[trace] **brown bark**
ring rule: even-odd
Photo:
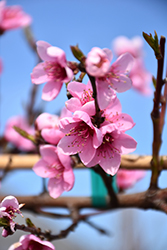
[[[23,155],[9,154],[5,154],[0,156],[0,169],[5,169],[7,165],[9,162],[10,156],[12,160],[10,164],[9,170],[20,169],[31,169],[34,165],[40,158],[40,156],[38,155],[33,154]],[[123,155],[122,157],[121,164],[121,168],[128,169],[137,169],[150,170],[150,164],[152,157],[153,156],[149,156],[129,155]],[[167,169],[167,156],[162,156],[161,159],[162,164],[161,165],[162,169]],[[81,163],[79,163],[74,167],[78,168],[82,168],[85,166]]]

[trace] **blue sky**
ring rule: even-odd
[[[166,13],[167,7],[167,2],[162,0],[142,0],[138,1],[132,0],[105,0],[101,1],[95,0],[34,0],[7,0],[7,5],[21,5],[25,11],[33,17],[32,29],[36,40],[44,40],[55,46],[59,47],[66,52],[67,60],[75,60],[68,46],[78,44],[82,51],[86,54],[95,46],[102,48],[106,47],[112,49],[112,41],[116,36],[124,35],[130,38],[137,35],[141,35],[143,31],[147,33],[154,33],[155,29],[159,35],[167,36],[167,28],[166,30],[167,17]],[[3,71],[0,82],[0,132],[3,133],[4,126],[8,118],[14,115],[24,114],[23,106],[28,100],[28,95],[31,88],[30,74],[33,68],[36,64],[36,58],[25,40],[23,31],[19,29],[7,32],[0,38],[0,56],[3,61]],[[123,112],[130,114],[137,125],[128,133],[137,140],[138,146],[135,152],[137,154],[151,154],[152,138],[152,125],[150,115],[153,103],[153,95],[149,97],[144,97],[133,90],[127,92],[119,95],[123,108]],[[40,99],[42,86],[39,91],[37,104],[45,107],[45,111],[52,113],[59,111],[63,106],[66,99],[65,94],[65,87],[53,102],[45,102]],[[145,54],[145,63],[146,67],[152,74],[156,75],[156,61],[151,49],[145,42],[144,46]],[[102,237],[96,240],[101,244],[106,243],[106,249],[110,250],[110,244],[114,244],[114,240]],[[138,190],[145,190],[148,186],[149,173],[146,179],[135,188]],[[81,193],[85,194],[77,181],[74,193],[78,195]],[[162,147],[161,154],[166,154],[167,143],[163,135],[164,142]],[[161,179],[161,186],[165,186],[166,175],[163,173]],[[90,241],[91,249],[100,249],[97,245],[94,247],[91,237],[88,237]],[[98,233],[88,229],[92,234],[92,237],[98,237]],[[100,222],[103,225],[102,221],[107,222],[107,217],[103,217]],[[6,189],[9,182],[7,179],[4,189]],[[117,219],[110,218],[111,223],[116,220]],[[113,235],[118,235],[116,230]],[[85,192],[89,193],[88,187]],[[10,180],[14,186],[14,181]],[[163,133],[166,135],[165,128]],[[79,238],[83,232],[82,229]],[[147,232],[150,232],[150,227]],[[152,235],[155,235],[153,230]],[[85,173],[83,175],[86,179]]]

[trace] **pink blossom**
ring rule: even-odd
[[[137,143],[136,142],[133,138],[117,129],[116,125],[114,124],[109,124],[101,127],[100,130],[102,132],[103,136],[103,140],[101,144],[97,149],[95,154],[92,160],[87,165],[87,167],[92,167],[98,164],[101,166],[106,173],[111,175],[115,175],[119,168],[121,163],[121,156],[122,154],[126,154],[134,151],[136,148]]]
[[[6,218],[9,222],[11,231],[14,232],[15,222],[13,220],[16,216],[15,217],[15,213],[21,214],[20,209],[24,204],[20,204],[19,206],[18,200],[13,196],[8,196],[4,198],[0,204],[0,218]],[[8,234],[8,230],[4,229],[3,234],[2,234],[5,238]]]
[[[113,89],[118,92],[120,93],[126,91],[131,88],[132,83],[130,78],[129,77],[129,73],[132,67],[133,61],[133,57],[128,53],[124,53],[126,54],[121,55],[111,66],[107,74],[102,77],[96,78],[97,92],[97,96],[100,108],[104,109],[108,106],[111,101],[115,96]]]
[[[24,12],[20,6],[4,6],[6,5],[6,1],[0,1],[0,33],[2,34],[4,31],[21,27],[24,27],[30,25],[32,21],[32,19],[29,15]]]
[[[73,81],[68,84],[67,88],[70,93],[73,97],[68,100],[65,104],[68,110],[69,110],[72,112],[79,110],[87,112],[91,115],[95,115],[95,106],[94,102],[92,86],[89,80],[86,86],[85,84]]]
[[[130,73],[130,78],[131,78],[134,89],[140,92],[141,94],[146,95],[150,95],[152,92],[152,90],[150,86],[152,76],[151,76],[150,72],[147,71],[144,65],[144,64],[143,60],[139,58],[140,59],[136,59],[133,67]]]
[[[8,250],[29,250],[27,249],[32,250],[34,249],[39,250],[39,249],[46,250],[55,250],[55,248],[51,242],[41,240],[41,239],[34,235],[30,234],[29,235],[25,235],[21,236],[20,240],[18,241],[20,242],[15,243],[11,246],[10,246]]]
[[[63,154],[57,147],[50,145],[45,145],[40,147],[40,153],[42,157],[34,166],[33,169],[36,174],[44,178],[50,178],[48,183],[48,187],[49,193],[51,197],[56,198],[60,196],[64,191],[68,191],[71,190],[74,184],[74,176],[73,171],[71,165],[71,158],[68,156]]]
[[[29,140],[23,137],[17,132],[14,130],[13,126],[16,126],[24,130],[28,133],[30,134],[34,134],[34,129],[29,125],[27,119],[21,116],[14,116],[9,119],[6,124],[4,134],[5,139],[10,142],[18,148],[24,151],[33,151],[35,148],[34,144]]]
[[[91,121],[91,118],[88,113],[81,111],[75,111],[73,117],[71,118],[64,118],[60,120],[60,130],[66,134],[66,136],[61,139],[58,145],[62,150],[64,154],[71,155],[76,154],[78,153],[82,162],[85,164],[89,163],[95,154],[96,150],[97,147],[101,144],[102,140],[102,135],[99,129],[94,126]]]
[[[128,52],[134,57],[134,63],[129,75],[132,81],[132,85],[134,89],[145,95],[150,95],[152,92],[150,85],[151,81],[151,76],[150,72],[147,71],[144,64],[144,58],[143,41],[141,37],[135,37],[131,39],[122,36],[115,39],[113,44],[114,50],[117,56],[119,56],[123,53]]]
[[[136,36],[131,39],[126,38],[128,37],[122,36],[118,36],[113,42],[113,49],[117,56],[121,56],[120,55],[125,53],[128,52],[134,57],[136,58],[143,57],[144,52],[143,51],[143,40],[140,36]]]
[[[143,178],[144,178],[144,177],[146,173],[146,171],[138,170],[131,170],[119,169],[116,176],[116,180],[118,188],[122,190],[125,189],[132,187],[136,182]]]
[[[60,117],[56,115],[52,115],[47,113],[43,113],[36,118],[35,124],[36,130],[41,132],[41,136],[45,139],[44,140],[52,144],[57,145],[59,141],[64,135],[64,133],[59,130],[59,125],[58,127],[59,121],[59,120],[65,116],[71,116],[71,112],[64,108],[61,113]]]
[[[47,82],[43,89],[42,95],[42,99],[48,101],[50,101],[56,98],[56,97],[59,93],[63,84],[63,82],[67,83],[68,82],[72,79],[73,75],[73,73],[71,69],[67,67],[67,63],[65,53],[61,48],[51,46],[49,43],[42,41],[38,41],[37,44],[37,50],[40,57],[44,62],[40,63],[34,68],[32,74],[31,72],[31,77],[32,83],[36,84],[40,84],[46,82]]]
[[[97,47],[94,47],[88,54],[85,62],[86,64],[86,69],[87,73],[91,75],[92,76],[97,77],[101,77],[105,75],[108,71],[110,66],[110,63],[112,59],[112,52],[108,49],[101,49]]]

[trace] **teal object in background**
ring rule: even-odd
[[[107,197],[107,190],[102,179],[100,175],[94,172],[94,170],[90,169],[91,173],[91,177],[92,193],[92,205],[95,207],[102,207],[102,208],[107,206],[106,195]],[[116,185],[116,176],[113,176],[112,179],[111,185],[113,185],[113,188],[115,192],[118,192],[118,189]]]

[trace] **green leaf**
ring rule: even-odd
[[[13,127],[15,130],[17,132],[22,136],[27,139],[31,141],[35,144],[37,143],[35,137],[27,133],[27,132],[20,128],[16,126],[13,126]]]
[[[7,219],[2,217],[1,219],[0,217],[0,227],[10,226],[9,225],[9,220],[7,220]]]
[[[71,50],[73,54],[76,59],[83,63],[86,58],[82,51],[79,49],[78,45],[74,46],[70,46]]]
[[[162,57],[159,46],[158,37],[156,31],[153,32],[155,32],[154,39],[151,33],[148,35],[147,33],[143,32],[143,36],[146,41],[154,51],[156,58],[157,59],[161,59]]]
[[[28,227],[37,228],[35,226],[30,219],[31,218],[26,218],[26,223]]]

